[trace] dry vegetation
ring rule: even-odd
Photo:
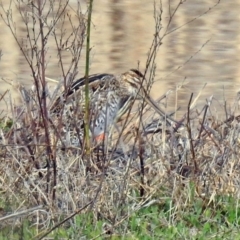
[[[200,110],[193,107],[197,100],[190,98],[186,112],[176,125],[170,126],[143,103],[137,103],[134,109],[122,119],[112,136],[104,146],[97,146],[91,141],[91,155],[86,155],[81,121],[74,113],[70,120],[65,111],[59,116],[52,114],[49,110],[52,103],[63,89],[67,90],[77,73],[77,65],[85,36],[85,20],[79,8],[76,13],[79,18],[79,23],[68,36],[61,33],[65,21],[72,19],[67,13],[68,2],[57,9],[55,20],[47,25],[47,31],[41,32],[43,21],[46,25],[49,14],[56,11],[50,3],[48,11],[41,12],[41,1],[26,4],[21,1],[15,1],[28,31],[33,26],[36,32],[29,32],[28,45],[31,49],[24,49],[13,28],[14,19],[2,8],[2,18],[10,28],[29,65],[33,79],[33,90],[26,90],[23,86],[19,87],[23,103],[21,107],[8,105],[9,112],[1,117],[0,174],[0,202],[1,210],[0,227],[4,228],[10,223],[16,227],[21,225],[24,219],[28,219],[31,225],[37,228],[36,235],[40,229],[45,231],[62,224],[67,228],[76,223],[74,216],[78,214],[87,216],[81,221],[80,233],[89,223],[89,213],[92,217],[91,224],[102,221],[102,231],[98,234],[130,234],[127,223],[138,211],[156,205],[166,213],[165,217],[158,217],[161,228],[173,225],[183,217],[183,213],[193,208],[195,202],[201,202],[201,213],[204,214],[209,207],[216,209],[217,197],[222,196],[232,196],[238,200],[239,194],[239,156],[240,144],[239,139],[240,127],[239,123],[240,117],[235,114],[238,107],[238,96],[231,109],[219,105],[218,111],[226,113],[224,119],[216,119],[211,110],[214,100],[209,100],[204,108]],[[72,52],[74,61],[66,72],[62,66],[63,81],[58,84],[55,91],[51,92],[47,89],[45,74],[45,50],[50,37],[55,39],[59,52],[59,63],[62,64],[63,45],[67,45]],[[154,78],[154,60],[163,37],[169,34],[168,29],[161,35],[161,6],[155,11],[156,27],[156,35],[150,50],[145,73],[149,81],[144,83],[150,87]],[[27,12],[37,13],[42,18],[36,18],[37,14],[22,14]],[[192,228],[194,236],[198,233],[199,229]],[[2,105],[6,96],[1,96]],[[21,212],[13,215],[12,212]]]

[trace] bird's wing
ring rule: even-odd
[[[98,74],[90,75],[88,79],[89,81],[89,88],[92,88],[93,90],[94,91],[98,89],[100,87],[104,85],[106,81],[108,81],[114,77],[114,75],[110,74],[102,73],[104,74]],[[68,96],[72,94],[72,93],[81,89],[85,86],[86,78],[84,77],[75,81],[71,86],[69,91],[68,92]]]
[[[84,98],[82,97],[85,85],[86,78],[84,77],[75,81],[67,91],[63,91],[60,95],[54,102],[51,108],[51,111],[55,113],[60,111],[64,104],[68,104],[70,102],[74,99],[79,98],[78,102],[79,101]],[[104,74],[98,74],[90,75],[88,81],[89,79],[89,83],[90,95],[101,88],[104,88],[105,85],[114,78],[114,75],[110,74],[102,73]]]

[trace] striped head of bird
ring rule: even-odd
[[[138,92],[143,91],[143,87],[142,86],[144,78],[143,74],[139,71],[135,69],[132,69],[122,74],[121,77],[123,86],[130,95],[137,98],[138,99],[139,97]]]

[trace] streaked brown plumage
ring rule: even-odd
[[[146,92],[142,85],[143,80],[143,76],[137,69],[132,69],[118,76],[111,74],[97,74],[89,76],[90,99],[91,121],[91,131],[95,139],[104,139],[105,134],[116,121],[130,108],[134,101],[134,99],[140,99],[144,100],[160,114],[160,115],[165,117],[165,112],[159,108]],[[84,112],[84,93],[85,79],[84,77],[74,82],[67,93],[63,93],[63,95],[56,100],[51,109],[53,113],[59,112],[67,104],[76,99],[79,103],[79,109]],[[170,116],[166,116],[173,121]]]

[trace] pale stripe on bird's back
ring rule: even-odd
[[[113,124],[130,108],[135,100],[144,100],[156,110],[161,116],[165,116],[165,112],[159,108],[155,102],[148,95],[142,85],[143,80],[143,75],[138,70],[132,69],[120,75],[106,74],[95,74],[89,76],[90,102],[91,130],[94,137],[96,138],[100,135],[108,131]],[[59,113],[57,112],[62,111],[65,105],[77,100],[79,104],[79,109],[77,110],[84,112],[84,103],[85,101],[84,96],[85,78],[83,77],[73,83],[67,92],[63,92],[61,96],[56,100],[51,109],[52,113]],[[175,120],[168,117],[173,121]]]

